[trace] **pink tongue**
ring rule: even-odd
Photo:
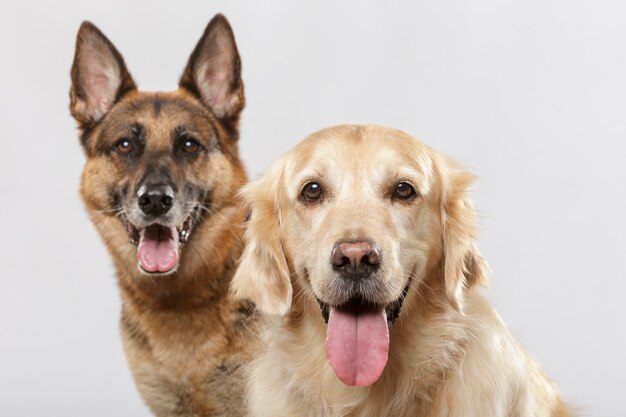
[[[355,386],[367,386],[376,382],[382,373],[388,359],[389,337],[385,308],[374,311],[345,311],[331,308],[328,322],[326,344],[326,355],[338,378],[345,384]]]
[[[141,266],[146,272],[169,272],[175,267],[178,261],[178,240],[175,234],[176,230],[174,229],[169,237],[163,240],[159,240],[151,233],[146,232],[142,233],[138,247],[137,255]]]

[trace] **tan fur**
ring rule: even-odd
[[[466,191],[474,178],[440,154],[399,131],[373,126],[340,126],[318,132],[295,147],[256,182],[246,186],[241,193],[252,214],[246,234],[247,245],[232,286],[237,296],[252,299],[265,314],[264,349],[253,363],[248,389],[251,416],[277,417],[332,416],[509,417],[570,416],[555,387],[513,337],[476,288],[486,282],[484,262],[474,243],[474,212]],[[410,279],[410,288],[398,319],[390,328],[389,358],[380,380],[367,387],[350,387],[340,382],[325,358],[326,327],[315,298],[332,298],[333,276],[329,271],[330,248],[337,239],[369,240],[381,244],[385,285],[380,297],[388,302],[395,299]],[[323,202],[312,205],[299,201],[300,190],[309,179],[321,183],[325,191]],[[420,194],[410,203],[390,200],[388,190],[400,181],[410,181]]]
[[[172,92],[149,93],[138,91],[119,53],[97,28],[87,22],[82,25],[78,35],[76,55],[72,71],[71,112],[78,122],[83,146],[87,158],[81,180],[81,195],[91,219],[112,256],[122,297],[121,334],[128,363],[139,391],[152,412],[158,416],[244,416],[244,382],[246,366],[257,346],[253,308],[250,303],[235,300],[228,293],[229,284],[242,249],[244,213],[239,206],[235,193],[247,180],[238,153],[237,123],[244,102],[238,57],[231,29],[223,16],[219,15],[212,20],[191,57],[177,90]],[[166,172],[181,192],[192,186],[205,190],[207,197],[198,202],[205,208],[193,216],[195,227],[188,242],[181,247],[178,269],[166,276],[149,275],[138,268],[137,247],[129,241],[125,216],[117,198],[136,199],[137,185],[154,165]],[[132,134],[132,126],[141,125],[143,153],[131,161],[116,152],[116,142]],[[194,157],[180,157],[175,153],[177,133],[182,126],[205,148]],[[220,70],[219,79],[213,78],[211,72],[217,66]],[[216,53],[214,42],[220,42]]]

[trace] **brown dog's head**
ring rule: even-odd
[[[388,344],[388,328],[399,315],[405,297],[411,288],[417,288],[429,276],[439,274],[445,298],[458,310],[462,307],[463,289],[483,280],[483,262],[474,245],[474,211],[465,193],[473,178],[436,152],[400,131],[373,126],[341,126],[317,132],[298,145],[270,168],[264,177],[242,189],[242,196],[251,209],[251,217],[246,234],[247,245],[232,285],[238,296],[252,299],[261,311],[271,314],[285,314],[292,304],[293,288],[297,288],[303,297],[314,297],[322,308],[322,316],[328,321],[326,355],[342,382],[353,385],[368,385],[377,380],[386,363]]]
[[[234,191],[245,182],[245,174],[237,155],[238,119],[244,104],[243,84],[240,75],[240,60],[232,31],[223,15],[216,15],[208,25],[192,54],[181,78],[178,90],[166,93],[145,93],[138,90],[120,54],[111,43],[95,26],[88,22],[82,23],[77,37],[75,57],[71,72],[70,111],[78,123],[81,140],[87,159],[82,178],[81,194],[92,219],[112,252],[117,263],[130,271],[138,267],[142,274],[166,274],[175,272],[183,258],[183,245],[192,246],[194,233],[203,221],[224,206],[233,204]]]

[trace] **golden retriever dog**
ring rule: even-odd
[[[485,283],[486,266],[475,245],[475,212],[466,192],[474,177],[437,152],[400,131],[374,126],[339,126],[314,133],[278,161],[260,179],[242,188],[241,194],[250,211],[245,250],[231,286],[237,297],[252,299],[265,317],[264,349],[252,363],[248,389],[249,408],[252,416],[368,416],[477,417],[570,416],[553,383],[524,351],[476,288]]]

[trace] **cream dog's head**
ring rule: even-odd
[[[322,317],[328,322],[326,353],[337,375],[344,383],[352,385],[369,385],[377,380],[386,364],[388,348],[388,328],[398,316],[408,289],[419,284],[431,271],[440,271],[447,300],[458,310],[462,305],[463,289],[483,280],[483,262],[474,245],[474,211],[464,192],[473,178],[441,155],[400,131],[374,126],[339,126],[314,133],[274,164],[261,179],[246,186],[241,193],[252,213],[246,234],[247,245],[232,285],[237,296],[252,299],[261,311],[270,314],[286,314],[291,307],[294,285],[302,289],[304,296],[315,297],[322,308]]]

